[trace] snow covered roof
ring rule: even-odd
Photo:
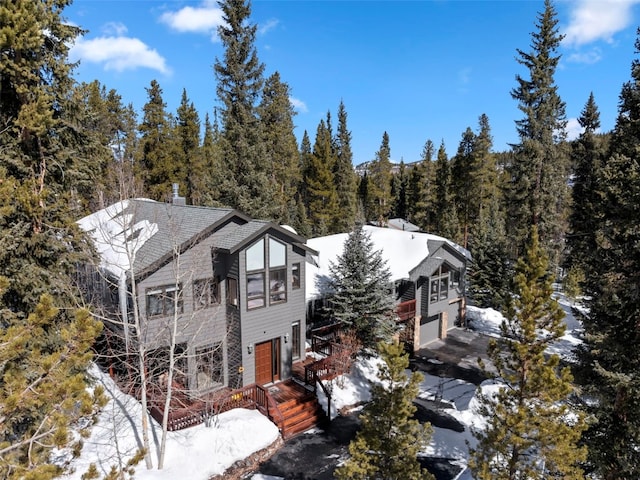
[[[409,278],[411,271],[430,255],[428,242],[440,245],[446,242],[466,257],[470,258],[469,252],[453,242],[443,237],[431,234],[365,225],[362,230],[370,236],[373,245],[373,249],[381,251],[382,258],[387,262],[393,281]],[[329,268],[343,252],[345,241],[350,233],[343,233],[309,239],[307,245],[320,253],[316,259],[315,265],[307,264],[306,273],[306,296],[307,300],[315,298],[320,294],[319,287],[330,274]]]
[[[124,272],[132,269],[137,274],[151,271],[172,253],[174,246],[185,247],[208,235],[214,235],[216,247],[231,252],[241,247],[248,241],[269,228],[273,228],[290,236],[295,244],[305,247],[303,238],[288,230],[266,221],[254,220],[238,211],[230,208],[220,208],[200,207],[158,202],[146,199],[133,199],[118,202],[82,219],[78,223],[82,229],[90,233],[101,259],[101,266],[119,278]]]

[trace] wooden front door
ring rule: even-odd
[[[262,385],[279,380],[280,358],[279,339],[274,339],[256,345],[255,350],[255,383]]]

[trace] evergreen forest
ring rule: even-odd
[[[555,478],[640,479],[640,287],[640,57],[630,58],[629,80],[620,86],[617,121],[612,131],[601,133],[597,98],[586,98],[579,120],[582,131],[578,139],[567,141],[565,105],[554,78],[560,58],[558,50],[562,38],[553,1],[541,0],[529,46],[514,45],[516,78],[510,94],[521,115],[513,121],[519,139],[507,152],[493,149],[490,119],[479,111],[477,125],[461,126],[461,139],[454,156],[448,157],[445,146],[426,138],[420,160],[409,164],[391,162],[392,138],[384,131],[372,162],[354,169],[347,106],[338,98],[312,132],[304,132],[299,143],[294,133],[295,110],[289,100],[290,87],[277,71],[267,77],[254,44],[258,26],[252,22],[249,0],[219,0],[226,24],[218,32],[225,54],[219,58],[202,60],[214,64],[211,83],[221,106],[212,112],[197,112],[185,89],[176,112],[167,111],[161,83],[152,80],[140,112],[101,82],[77,83],[68,54],[70,42],[82,35],[82,27],[66,23],[64,10],[72,0],[2,1],[0,15],[0,478],[46,479],[62,473],[48,461],[52,448],[80,443],[69,428],[104,402],[100,389],[86,390],[86,371],[102,326],[84,303],[75,278],[76,266],[96,254],[75,221],[122,198],[144,197],[169,202],[175,183],[189,205],[234,207],[252,217],[289,225],[305,238],[352,231],[359,222],[384,226],[390,218],[404,218],[424,231],[450,239],[472,252],[468,297],[473,304],[512,313],[520,329],[536,329],[536,311],[528,312],[528,304],[555,318],[549,288],[529,288],[529,282],[561,282],[588,307],[582,317],[585,333],[577,364],[570,373],[537,354],[518,353],[533,377],[523,388],[537,388],[551,377],[571,384],[558,386],[562,398],[569,396],[587,423],[571,434],[548,421],[542,448],[558,444]],[[478,457],[487,478],[524,478],[514,473],[498,476]],[[500,436],[483,440],[483,446],[506,441]],[[573,462],[569,468],[561,462],[568,454]],[[640,55],[640,28],[635,46]]]

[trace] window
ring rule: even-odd
[[[450,289],[455,289],[459,288],[460,284],[461,273],[460,270],[452,270],[451,273]]]
[[[246,270],[249,271],[258,270],[262,270],[265,268],[265,264],[264,239],[262,239],[257,242],[247,249],[246,254]]]
[[[299,321],[292,323],[291,343],[292,347],[292,358],[295,360],[300,358],[300,338],[301,330]]]
[[[286,268],[281,268],[283,269],[271,270],[269,271],[270,281],[270,303],[278,303],[286,301]]]
[[[147,290],[146,294],[147,298],[147,317],[162,316],[174,315],[174,307],[177,313],[183,313],[182,295],[181,286],[176,287],[175,284],[170,286],[163,286]]]
[[[292,288],[295,289],[299,289],[301,285],[300,280],[300,263],[294,263],[292,266]]]
[[[247,308],[251,309],[265,306],[265,272],[257,272],[253,273],[247,274]]]
[[[214,278],[195,280],[193,284],[194,310],[198,310],[210,307],[218,303],[218,282]]]
[[[442,301],[447,299],[449,294],[450,274],[450,270],[447,265],[442,264],[434,273],[431,278],[430,287],[430,303]]]
[[[239,303],[238,300],[238,279],[231,277],[227,277],[227,304],[237,307]]]
[[[247,310],[266,306],[267,292],[270,304],[285,303],[287,299],[287,278],[286,245],[270,237],[267,242],[261,239],[249,247],[246,252],[247,305]],[[268,252],[268,268],[265,260]],[[269,247],[265,253],[265,246]]]
[[[224,383],[224,375],[223,352],[222,346],[219,342],[218,344],[210,345],[196,348],[196,375],[197,389],[200,390],[208,389]]]

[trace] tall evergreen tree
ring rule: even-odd
[[[459,220],[462,232],[462,240],[461,245],[467,249],[468,245],[469,231],[473,222],[475,210],[477,205],[474,193],[476,180],[475,176],[474,147],[476,137],[470,127],[467,127],[461,138],[456,155],[452,158],[451,173],[451,184],[452,196],[456,206],[457,216]]]
[[[567,155],[563,147],[566,123],[565,106],[558,93],[558,88],[553,79],[560,57],[556,52],[564,36],[558,33],[557,14],[551,0],[545,0],[544,9],[537,17],[536,31],[532,33],[531,52],[518,49],[518,62],[528,70],[529,78],[516,75],[517,86],[511,93],[525,117],[515,122],[520,142],[514,146],[514,156],[510,171],[512,181],[509,198],[509,219],[510,235],[516,247],[521,250],[525,244],[530,224],[538,225],[541,242],[549,254],[552,264],[557,266],[564,241],[568,194],[568,166]]]
[[[221,103],[223,157],[226,164],[224,170],[226,174],[221,191],[224,203],[239,209],[256,218],[272,219],[277,216],[277,206],[274,200],[276,187],[269,179],[271,165],[263,139],[262,125],[256,111],[264,81],[263,77],[264,65],[259,61],[254,43],[257,26],[249,21],[251,12],[250,3],[246,0],[224,0],[219,2],[223,15],[224,24],[219,27],[218,31],[224,50],[223,60],[216,58],[214,69],[217,80],[217,95]]]
[[[68,427],[93,408],[95,402],[86,391],[85,371],[91,356],[88,352],[100,327],[87,313],[76,308],[78,295],[74,275],[77,263],[87,259],[86,241],[73,221],[77,201],[71,194],[74,181],[80,180],[91,169],[75,154],[81,146],[78,142],[91,134],[81,131],[82,125],[71,121],[71,114],[83,107],[71,105],[72,66],[67,57],[69,47],[80,33],[79,29],[65,21],[62,12],[68,1],[45,2],[5,2],[0,5],[0,183],[0,372],[0,477],[11,479],[34,478],[49,479],[60,473],[50,462],[51,451],[56,447],[70,446],[73,440]]]
[[[334,169],[334,178],[338,201],[338,210],[339,214],[336,220],[336,232],[346,232],[351,230],[356,221],[357,205],[357,179],[353,167],[353,156],[351,148],[351,133],[348,129],[347,122],[347,112],[344,104],[341,100],[338,110],[338,125],[335,139],[336,151],[336,161]]]
[[[302,177],[300,167],[298,147],[294,132],[293,118],[296,113],[290,100],[290,89],[288,85],[281,81],[279,73],[275,72],[266,81],[263,89],[262,100],[258,109],[259,117],[262,125],[263,139],[266,150],[266,158],[271,159],[270,182],[276,187],[274,200],[275,204],[274,219],[280,223],[293,224],[298,221],[297,200],[298,190]]]
[[[335,220],[337,216],[338,201],[333,173],[335,162],[335,158],[332,153],[330,132],[326,127],[324,120],[321,120],[318,126],[313,150],[310,155],[303,152],[308,163],[305,166],[304,177],[303,181],[306,187],[306,196],[308,217],[315,235],[324,235],[338,232]]]
[[[206,169],[204,192],[201,198],[202,205],[211,206],[223,206],[221,202],[221,184],[225,174],[223,170],[222,151],[220,143],[220,133],[216,123],[212,124],[207,113],[205,117],[203,140],[201,150],[202,161]]]
[[[175,160],[178,152],[174,132],[174,123],[167,111],[162,95],[162,90],[157,80],[152,80],[147,90],[148,100],[143,107],[143,116],[142,121],[138,128],[140,135],[139,148],[135,168],[138,177],[142,179],[145,192],[154,200],[167,201],[171,196],[173,183],[180,182],[183,170],[182,165]]]
[[[589,311],[585,318],[586,344],[581,356],[582,371],[585,375],[585,393],[595,400],[588,405],[588,411],[596,420],[585,433],[585,441],[589,448],[589,464],[598,477],[606,480],[640,477],[640,400],[640,353],[637,348],[640,338],[640,218],[637,213],[640,202],[640,158],[637,147],[640,141],[640,60],[636,57],[631,64],[631,79],[622,86],[617,120],[606,161],[597,171],[596,183],[598,194],[594,254],[590,258],[590,267],[587,285],[590,296]],[[640,28],[635,43],[636,56],[640,51]]]
[[[367,169],[368,185],[367,193],[368,201],[365,206],[366,215],[368,220],[378,222],[383,224],[387,220],[392,206],[391,195],[391,188],[392,176],[390,155],[391,153],[388,133],[384,132],[379,150],[375,153],[375,159],[371,161]]]
[[[206,177],[208,172],[200,146],[200,133],[201,125],[198,113],[193,103],[188,98],[186,89],[183,89],[180,104],[177,110],[175,138],[178,144],[176,150],[176,156],[173,161],[177,164],[176,169],[180,169],[177,173],[176,181],[184,188],[186,200],[191,205],[201,205],[205,194],[206,186]]]
[[[408,200],[409,178],[408,170],[403,161],[401,161],[398,170],[398,172],[393,175],[392,180],[391,196],[392,198],[392,208],[391,215],[396,218],[406,219],[408,211]]]
[[[598,175],[604,153],[603,137],[598,135],[597,131],[600,126],[600,115],[592,92],[578,120],[583,130],[578,139],[573,143],[571,155],[575,170],[573,178],[572,199],[572,209],[569,221],[569,234],[567,238],[567,253],[566,266],[586,272],[590,263],[588,260],[595,252],[596,241],[595,236],[597,222],[598,184]]]
[[[574,415],[566,401],[573,390],[572,376],[568,367],[559,368],[559,355],[546,353],[546,349],[564,334],[563,311],[556,301],[551,298],[553,290],[547,257],[538,240],[537,227],[533,226],[525,255],[518,260],[514,282],[514,294],[501,328],[503,336],[490,344],[488,354],[497,371],[496,378],[504,385],[494,396],[482,396],[481,411],[487,420],[486,429],[474,432],[479,444],[470,451],[470,467],[475,478],[480,480],[561,478],[568,479],[583,479],[584,475],[579,465],[586,459],[586,448],[576,446],[586,425],[581,415]]]
[[[389,339],[395,327],[393,318],[394,304],[390,272],[381,252],[375,250],[371,238],[364,230],[362,225],[357,225],[345,241],[343,252],[330,267],[330,284],[334,293],[331,298],[331,315],[347,328],[355,331],[364,348],[374,349],[380,340]]]
[[[508,300],[511,295],[511,280],[513,276],[513,267],[510,259],[506,231],[504,213],[501,208],[500,198],[496,195],[491,203],[485,206],[481,212],[469,245],[472,257],[472,261],[469,271],[469,286],[468,293],[476,306],[502,311],[506,308]]]
[[[431,140],[427,140],[423,148],[420,162],[411,169],[408,190],[408,220],[419,226],[422,230],[427,232],[432,230],[434,195],[434,166],[432,161],[435,152],[435,148]]]
[[[455,206],[455,200],[452,195],[451,172],[451,166],[447,156],[444,141],[442,141],[437,154],[437,158],[435,166],[435,200],[434,207],[437,211],[434,220],[434,233],[453,240],[458,240],[458,234],[459,230]]]
[[[428,442],[432,428],[420,424],[413,416],[416,410],[413,401],[419,392],[419,385],[423,378],[422,374],[414,371],[408,379],[406,372],[409,365],[408,355],[404,352],[402,344],[396,343],[381,343],[379,349],[383,362],[378,375],[379,382],[371,383],[371,400],[361,416],[362,426],[349,446],[350,458],[334,472],[338,480],[365,480],[370,479],[403,480],[433,480],[433,476],[421,467],[416,455]]]

